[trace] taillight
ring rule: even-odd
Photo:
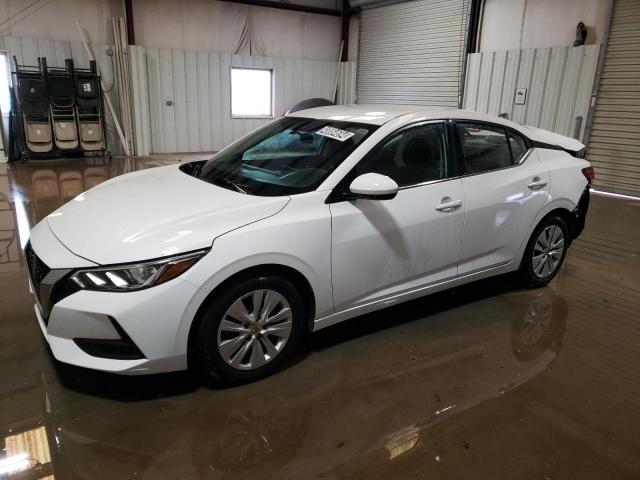
[[[582,170],[583,175],[587,178],[589,184],[592,184],[594,179],[595,179],[595,173],[594,168],[590,166],[583,169]]]

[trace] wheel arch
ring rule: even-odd
[[[519,249],[517,259],[517,270],[521,267],[522,262],[525,251],[533,233],[542,221],[551,216],[556,215],[563,219],[567,225],[569,232],[573,231],[573,225],[575,222],[575,218],[572,212],[575,207],[569,200],[556,200],[556,201],[547,205],[539,214],[536,219],[532,224]]]
[[[552,210],[547,213],[539,220],[534,228],[535,229],[542,221],[551,216],[558,216],[564,220],[570,233],[573,228],[573,224],[575,221],[575,217],[570,210],[564,207],[559,207]]]
[[[192,356],[194,350],[192,346],[195,339],[198,328],[204,317],[204,313],[215,297],[217,293],[223,290],[229,285],[242,279],[258,277],[268,275],[276,275],[281,276],[291,281],[301,294],[305,308],[306,330],[311,331],[313,327],[313,321],[315,317],[315,312],[316,304],[315,295],[311,284],[305,275],[298,270],[290,266],[276,263],[268,263],[251,266],[234,273],[214,287],[206,296],[197,309],[190,326],[187,341],[187,360],[189,368],[193,365],[195,360]]]

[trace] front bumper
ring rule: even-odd
[[[188,317],[193,318],[193,300],[199,288],[179,277],[160,285],[143,290],[130,292],[102,292],[83,290],[57,294],[66,277],[78,268],[90,266],[80,256],[73,259],[60,257],[72,255],[51,233],[47,227],[32,230],[31,244],[32,250],[27,255],[30,278],[30,288],[36,299],[34,307],[38,322],[55,358],[64,363],[109,372],[134,375],[182,370],[187,368],[187,346],[185,330],[191,325]],[[63,268],[71,263],[72,268]]]
[[[130,375],[156,373],[183,370],[187,368],[187,347],[178,343],[179,331],[188,302],[196,293],[198,287],[179,279],[175,279],[165,284],[137,292],[108,292],[78,291],[54,305],[47,322],[38,304],[34,305],[39,324],[55,358],[64,363],[97,370]],[[77,339],[115,340],[122,339],[122,330],[140,351],[142,358],[129,359],[90,355],[81,346]],[[113,326],[114,319],[121,328],[121,333]]]

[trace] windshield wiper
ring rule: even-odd
[[[229,186],[241,193],[249,195],[249,193],[246,186],[236,183],[226,178],[222,177],[215,177],[211,179],[212,183],[217,184],[221,186]]]

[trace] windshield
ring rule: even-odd
[[[224,149],[209,160],[185,164],[180,167],[183,172],[216,185],[253,195],[268,196],[291,195],[315,190],[329,174],[366,138],[378,127],[374,125],[294,117],[284,117],[254,132],[237,144]]]

